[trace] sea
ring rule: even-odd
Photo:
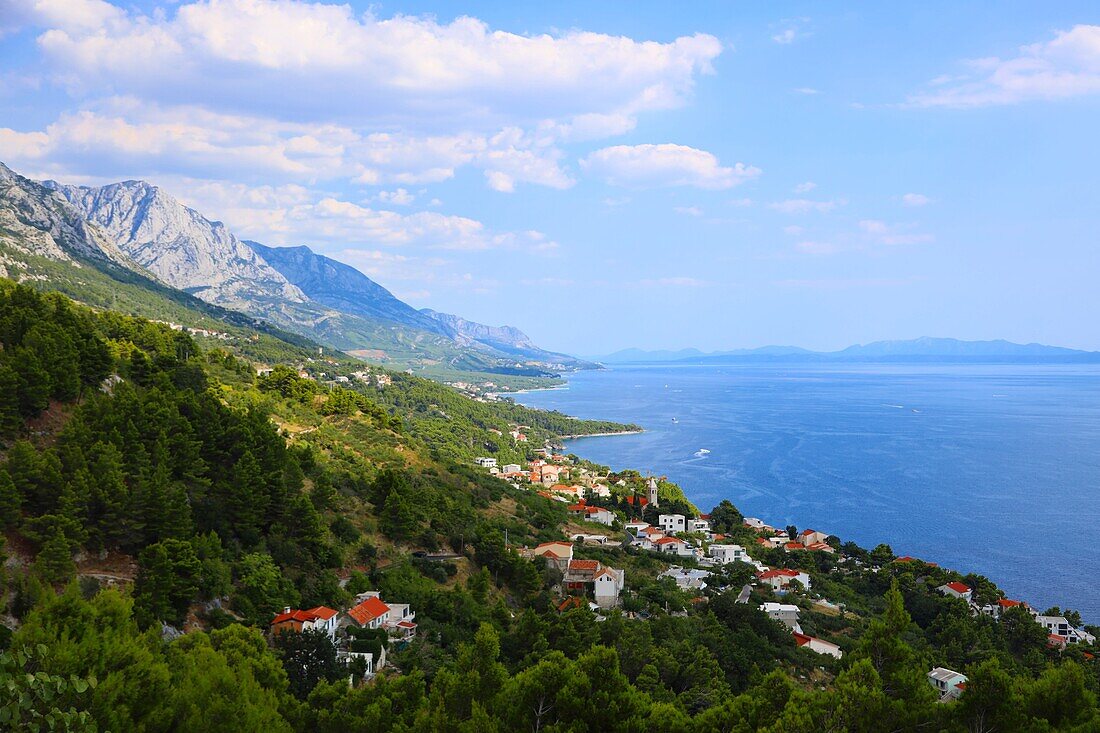
[[[516,394],[517,402],[574,416],[635,423],[645,428],[641,434],[583,438],[567,441],[568,451],[615,469],[632,468],[664,476],[682,486],[690,500],[705,511],[728,498],[743,512],[774,525],[818,529],[870,548],[884,541],[899,555],[911,555],[958,571],[983,573],[1012,597],[1043,611],[1052,605],[1079,610],[1087,623],[1100,624],[1100,365],[755,364],[625,366],[568,375],[567,387]]]

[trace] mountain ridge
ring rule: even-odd
[[[429,370],[546,376],[565,369],[596,367],[573,357],[539,349],[519,329],[489,327],[455,316],[433,316],[409,306],[354,268],[301,247],[279,248],[239,239],[224,223],[206,217],[152,183],[133,179],[98,187],[67,185],[56,181],[34,182],[0,163],[0,242],[9,252],[0,253],[0,275],[48,278],[55,267],[27,268],[26,258],[38,258],[79,268],[109,263],[163,285],[329,346],[374,361]],[[80,298],[80,279],[68,274],[69,293]]]

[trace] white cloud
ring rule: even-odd
[[[806,95],[816,95],[821,93],[820,91],[814,88],[808,87],[800,87],[793,90],[796,93]]]
[[[400,206],[408,206],[414,202],[416,196],[403,188],[397,188],[396,190],[390,191],[380,191],[376,197],[378,201],[386,204]]]
[[[703,210],[697,206],[678,206],[673,208],[675,212],[680,214],[698,217],[703,215]]]
[[[790,199],[782,201],[770,203],[769,207],[781,213],[795,215],[804,214],[813,212],[822,213],[829,213],[846,202],[842,200],[834,200],[818,201],[806,199]]]
[[[579,162],[582,168],[614,185],[643,188],[670,186],[692,186],[705,189],[724,189],[732,187],[759,175],[760,169],[739,163],[731,167],[722,166],[712,153],[687,146],[667,144],[622,145],[603,148],[590,154]]]
[[[551,142],[511,127],[489,136],[474,133],[416,136],[406,133],[361,133],[342,125],[294,123],[242,115],[217,113],[193,106],[168,108],[146,105],[133,98],[112,98],[98,103],[95,108],[62,115],[44,130],[23,133],[0,127],[0,157],[14,164],[52,167],[56,175],[92,169],[105,178],[158,176],[165,173],[220,178],[235,174],[266,180],[348,180],[365,185],[434,183],[453,178],[460,167],[469,166],[484,169],[492,188],[511,191],[517,182],[567,189],[574,181],[559,164],[562,154]]]
[[[488,130],[519,120],[533,122],[552,117],[583,127],[596,115],[625,116],[615,125],[622,130],[628,117],[642,111],[679,106],[690,95],[697,75],[712,72],[711,62],[722,52],[721,42],[709,35],[682,36],[666,44],[576,30],[557,35],[523,35],[491,29],[485,22],[465,15],[445,24],[432,18],[401,15],[383,19],[370,12],[357,14],[347,5],[281,0],[207,0],[182,3],[174,12],[123,10],[96,0],[27,0],[21,4],[30,20],[43,30],[38,45],[72,89],[98,89],[106,76],[117,91],[168,104],[193,103],[224,109],[275,110],[296,118],[414,119],[427,126],[444,119],[478,120]]]
[[[877,220],[860,220],[859,225],[860,229],[871,234],[884,234],[888,228],[884,222]]]
[[[777,43],[784,45],[792,43],[795,39],[797,34],[795,30],[791,28],[788,28],[772,36],[772,40]]]
[[[771,36],[772,41],[781,45],[789,45],[802,38],[812,34],[805,30],[809,23],[810,19],[805,17],[786,19],[781,22],[782,28],[776,33]]]
[[[901,198],[903,205],[910,207],[921,207],[931,203],[931,199],[925,195],[917,193],[906,193]]]
[[[807,193],[817,188],[817,184],[811,181],[807,181],[796,185],[793,189],[795,193]]]
[[[909,105],[921,107],[942,106],[964,108],[1017,103],[1034,100],[1051,100],[1100,93],[1100,25],[1080,24],[1067,31],[1059,31],[1052,40],[1023,46],[1015,57],[1007,59],[993,57],[971,60],[965,63],[967,73],[937,77],[929,83],[929,90],[910,96]]]
[[[673,276],[638,280],[637,285],[644,287],[705,287],[709,285],[709,282],[697,278],[685,276]]]

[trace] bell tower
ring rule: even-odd
[[[656,479],[652,477],[650,477],[647,483],[648,493],[648,504],[653,507],[659,506],[658,499],[658,487]]]

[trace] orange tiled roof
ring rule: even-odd
[[[371,597],[360,603],[348,611],[348,615],[354,619],[359,625],[364,625],[377,618],[384,615],[389,611],[389,607],[377,597]]]
[[[313,614],[316,617],[326,621],[337,615],[338,611],[334,609],[323,606],[318,606],[307,611],[307,613]]]

